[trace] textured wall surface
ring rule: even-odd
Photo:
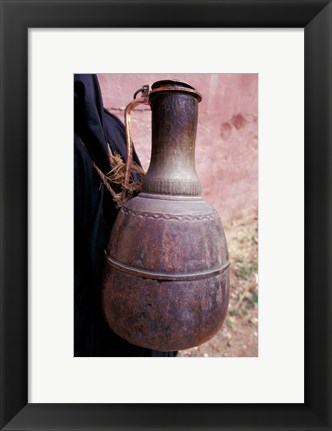
[[[194,87],[201,93],[203,98],[199,106],[199,119],[196,144],[196,167],[202,186],[202,196],[218,210],[223,221],[227,223],[235,218],[257,212],[258,196],[258,74],[98,74],[105,107],[116,115],[123,121],[124,108],[132,99],[134,92],[144,84],[151,84],[158,80],[167,78],[181,80],[187,82]],[[148,105],[135,109],[132,115],[132,131],[136,149],[144,168],[148,169],[151,146],[151,114]]]

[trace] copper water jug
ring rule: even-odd
[[[138,103],[148,103],[152,111],[152,150],[150,166],[143,180],[141,193],[123,204],[116,219],[105,254],[105,263],[103,293],[103,306],[106,319],[113,331],[132,344],[160,351],[176,351],[199,345],[212,337],[220,329],[227,311],[229,299],[229,257],[223,228],[218,214],[214,208],[203,200],[200,194],[200,184],[195,167],[195,146],[198,111],[198,104],[202,96],[192,87],[186,83],[169,80],[155,82],[150,88],[143,87],[142,97],[132,104],[130,109]],[[132,150],[129,144],[127,169],[129,173]],[[127,131],[129,126],[127,117]]]

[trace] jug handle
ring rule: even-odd
[[[127,148],[127,159],[123,189],[123,198],[125,198],[125,194],[127,189],[129,185],[129,181],[131,173],[132,162],[133,158],[133,144],[131,136],[132,136],[131,131],[131,112],[137,105],[142,104],[149,104],[149,100],[150,86],[145,84],[143,87],[136,91],[133,97],[133,100],[129,103],[125,109],[125,115],[124,113],[125,121],[126,142]],[[140,97],[136,98],[139,93],[142,93]]]

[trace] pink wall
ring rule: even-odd
[[[199,119],[196,146],[196,167],[202,186],[202,196],[218,210],[224,222],[228,222],[235,218],[253,212],[257,212],[258,196],[258,75],[254,74],[98,74],[105,107],[123,120],[124,108],[131,100],[135,91],[145,84],[151,84],[158,80],[166,78],[182,80],[189,83],[201,93],[203,98],[199,106]],[[132,131],[136,149],[144,168],[148,168],[151,143],[151,114],[148,106],[143,106],[134,111],[132,115]]]

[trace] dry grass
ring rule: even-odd
[[[120,154],[117,153],[113,154],[109,147],[109,158],[112,169],[105,175],[94,162],[94,166],[105,186],[112,196],[117,208],[121,207],[123,203],[141,191],[141,180],[145,176],[145,170],[134,162],[131,165],[131,172],[135,172],[139,177],[140,181],[134,181],[132,175],[130,176],[128,185],[125,182],[126,164]],[[120,192],[115,191],[115,187],[120,188]]]

